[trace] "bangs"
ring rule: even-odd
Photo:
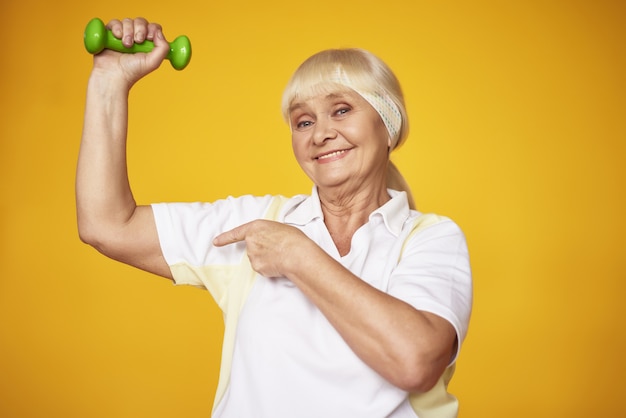
[[[283,94],[281,108],[284,119],[288,121],[290,109],[294,103],[307,100],[318,95],[324,95],[350,92],[354,90],[376,93],[379,89],[376,82],[376,69],[362,54],[355,54],[350,50],[330,50],[323,54],[315,55],[303,63],[296,71],[286,87]]]
[[[340,94],[353,92],[353,90],[346,86],[336,82],[324,81],[315,84],[303,83],[298,86],[294,85],[293,92],[287,96],[287,90],[283,98],[282,112],[287,121],[291,111],[297,104],[308,100],[317,96],[326,96],[336,94]]]

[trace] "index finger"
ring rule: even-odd
[[[106,26],[113,34],[116,38],[121,39],[123,34],[122,23],[120,20],[116,19],[112,19]]]
[[[250,224],[244,224],[239,226],[228,231],[222,233],[218,235],[214,238],[213,243],[216,246],[223,246],[246,240],[245,239],[246,235],[249,225]]]

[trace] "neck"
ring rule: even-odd
[[[318,189],[322,211],[324,215],[324,221],[328,230],[342,256],[349,252],[352,237],[358,228],[368,222],[370,214],[377,209],[390,200],[386,187],[378,187],[345,194],[336,189],[328,190]]]
[[[372,212],[390,200],[386,187],[381,187],[376,189],[365,190],[355,193],[353,192],[345,194],[337,190],[324,190],[318,189],[322,210],[326,219],[331,218],[335,218],[344,220],[358,218],[365,219],[365,223]]]

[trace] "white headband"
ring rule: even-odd
[[[394,149],[399,139],[399,133],[402,123],[402,118],[400,110],[387,94],[373,93],[364,92],[354,87],[349,77],[342,68],[337,68],[336,77],[332,81],[350,88],[364,98],[377,112],[380,116],[388,131],[391,139],[391,145],[390,150]]]

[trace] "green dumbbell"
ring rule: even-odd
[[[147,40],[140,44],[136,43],[129,47],[124,46],[121,40],[115,37],[110,30],[106,29],[104,23],[98,18],[93,18],[87,25],[84,34],[84,41],[85,47],[90,54],[99,54],[103,49],[108,49],[124,53],[150,52],[154,47],[154,42]],[[176,38],[170,45],[170,51],[166,57],[176,70],[182,70],[187,66],[191,58],[191,45],[188,37],[183,35]]]

